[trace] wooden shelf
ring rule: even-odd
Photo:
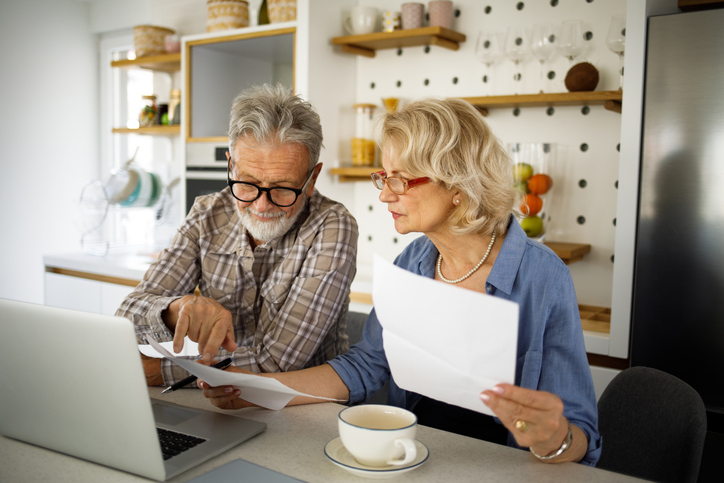
[[[368,181],[371,183],[370,175],[374,172],[382,170],[378,165],[377,167],[352,167],[334,168],[330,169],[330,173],[333,175],[339,176],[339,181],[342,182]]]
[[[609,334],[610,330],[611,308],[585,305],[578,305],[583,330],[586,330],[601,333]]]
[[[434,45],[455,51],[459,49],[459,43],[466,40],[466,35],[441,27],[424,27],[419,29],[397,30],[390,32],[384,32],[338,37],[332,39],[332,45],[341,45],[344,52],[369,57],[375,57],[376,50],[419,46]]]
[[[493,108],[520,107],[553,106],[584,105],[603,105],[606,109],[621,113],[622,91],[581,91],[577,92],[532,94],[511,95],[480,97],[465,97],[461,98],[480,108],[488,109]]]
[[[591,251],[591,245],[587,244],[568,243],[560,242],[545,242],[543,243],[552,250],[567,264],[582,260],[583,256]]]
[[[157,71],[172,72],[180,71],[181,65],[181,53],[174,53],[172,54],[167,54],[143,57],[131,60],[127,59],[115,61],[111,61],[111,67],[122,68],[143,68]]]
[[[135,128],[113,128],[112,133],[129,134],[156,135],[172,136],[173,135],[180,135],[180,125],[157,125],[159,126],[154,126]]]

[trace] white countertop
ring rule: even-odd
[[[81,253],[82,252],[47,255],[43,257],[44,266],[94,274],[140,281],[150,265],[155,259],[152,248],[146,250],[140,249],[117,251],[113,250],[104,256],[99,256]]]
[[[148,249],[138,248],[134,249],[112,250],[105,256],[98,256],[79,252],[44,255],[43,260],[45,268],[56,268],[111,277],[123,278],[139,282],[159,252],[150,246]],[[370,279],[364,279],[358,277],[352,282],[351,291],[370,295],[372,291],[372,284]],[[358,304],[357,310],[371,310],[371,306],[363,304]]]

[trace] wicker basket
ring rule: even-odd
[[[249,27],[249,11],[248,2],[244,0],[207,0],[208,15],[207,20],[207,32],[246,27]]]
[[[171,35],[176,34],[174,30],[162,27],[147,25],[134,26],[134,46],[136,58],[147,56],[165,54],[165,39],[166,35]]]
[[[296,21],[296,12],[297,4],[296,0],[268,0],[267,5],[270,23],[278,23],[292,21]]]

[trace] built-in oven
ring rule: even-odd
[[[226,154],[229,146],[222,146],[217,143],[187,143],[186,148],[186,214],[190,211],[196,197],[220,191],[227,186],[227,161]]]

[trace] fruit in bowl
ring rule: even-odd
[[[527,186],[529,192],[538,195],[542,195],[549,191],[553,184],[553,180],[546,174],[539,173],[532,176],[528,179]]]
[[[519,210],[523,215],[530,216],[537,215],[541,210],[543,206],[543,201],[540,197],[533,193],[529,193],[523,197],[519,206]]]
[[[534,169],[531,165],[527,163],[522,162],[514,165],[514,178],[516,182],[520,183],[524,183],[528,181],[534,173]]]
[[[515,186],[521,196],[517,210],[522,217],[520,221],[521,226],[529,237],[534,238],[540,237],[545,231],[544,221],[545,215],[541,216],[544,205],[544,195],[549,192],[553,185],[553,181],[551,177],[543,173],[535,173],[533,167],[527,163],[516,163],[514,167]]]
[[[537,237],[543,233],[543,221],[540,217],[536,216],[526,216],[520,223],[521,227],[525,232],[528,237]]]

